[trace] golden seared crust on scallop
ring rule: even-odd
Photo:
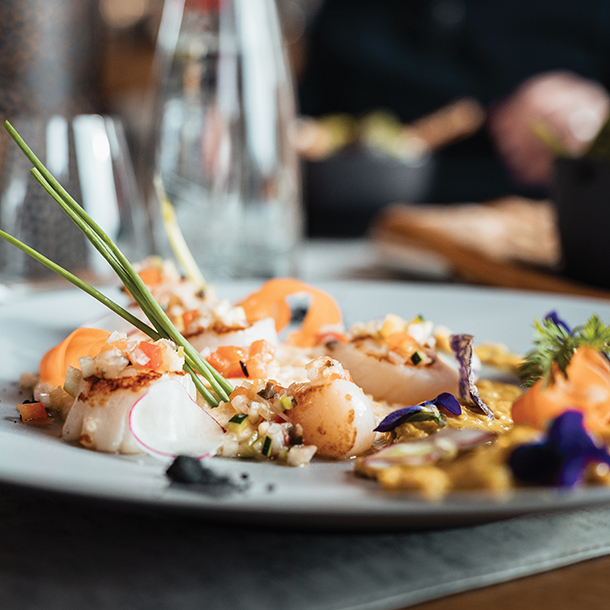
[[[273,345],[277,345],[278,341],[274,320],[271,318],[266,318],[245,326],[225,325],[221,323],[215,323],[212,327],[203,328],[199,327],[193,330],[193,332],[185,334],[190,343],[200,352],[206,349],[214,350],[223,345],[230,345],[247,348],[255,341],[262,339],[267,341]]]
[[[118,390],[123,390],[135,392],[139,391],[144,387],[148,387],[152,382],[161,378],[162,374],[151,370],[139,372],[135,375],[124,376],[116,378],[107,378],[95,376],[91,376],[85,379],[85,389],[80,393],[78,398],[84,403],[88,403],[94,401],[99,405],[103,403],[104,399],[109,397]]]
[[[190,332],[185,332],[184,335],[188,339],[196,337],[202,334],[207,332],[211,332],[221,336],[224,335],[245,330],[245,327],[239,325],[227,326],[219,322],[215,322],[213,325],[207,328],[198,327],[196,331]]]

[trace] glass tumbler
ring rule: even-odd
[[[209,279],[238,278],[261,278],[296,274],[297,250],[303,232],[299,162],[291,136],[295,120],[295,99],[291,73],[283,45],[275,0],[166,0],[158,41],[160,87],[157,108],[156,169],[169,199],[174,206],[178,223],[198,264]]]
[[[132,164],[121,124],[118,119],[97,115],[79,115],[69,119],[59,115],[48,118],[16,118],[12,124],[30,147],[62,185],[123,251],[130,260],[136,261],[151,253],[151,236],[150,223],[137,188]],[[42,189],[30,174],[31,164],[3,128],[0,132],[0,228],[37,250],[58,264],[91,283],[105,283],[117,279],[107,263],[51,197]],[[44,284],[57,282],[57,275],[10,244],[0,240],[0,281],[6,284],[21,282]]]

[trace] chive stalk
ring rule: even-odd
[[[34,166],[31,173],[44,190],[49,194],[68,216],[79,228],[94,247],[106,260],[147,317],[154,328],[141,321],[94,288],[22,242],[0,230],[0,237],[17,247],[92,296],[155,340],[161,338],[171,339],[176,345],[183,347],[185,356],[185,368],[192,376],[198,390],[205,400],[213,407],[218,405],[218,400],[204,385],[197,374],[204,377],[220,400],[227,401],[234,387],[208,363],[201,355],[180,333],[154,298],[139,275],[125,256],[110,238],[60,184],[33,152],[9,122],[5,121],[4,126],[25,155]]]

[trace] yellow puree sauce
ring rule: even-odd
[[[514,425],[511,416],[511,406],[523,391],[519,386],[487,380],[477,382],[480,397],[494,412],[495,420],[491,421],[483,414],[463,405],[461,416],[447,416],[447,426],[454,428],[479,428],[497,434],[496,439],[489,443],[461,453],[453,459],[439,461],[433,464],[417,466],[407,465],[393,465],[382,470],[367,468],[361,459],[357,461],[356,472],[363,476],[376,478],[384,489],[392,491],[415,491],[430,500],[442,499],[448,492],[462,490],[485,490],[501,495],[509,493],[517,484],[507,463],[509,457],[516,446],[534,441],[541,435],[540,431],[525,425]],[[386,436],[389,443],[396,443],[420,439],[435,433],[440,428],[433,422],[404,423]],[[610,485],[610,474],[606,465],[592,467],[588,475],[588,482]]]

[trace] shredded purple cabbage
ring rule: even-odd
[[[481,399],[478,393],[474,380],[474,373],[472,368],[473,348],[473,336],[466,334],[459,334],[450,336],[450,345],[459,364],[460,372],[460,376],[459,387],[460,397],[470,405],[478,409],[491,420],[495,419],[493,411]]]
[[[591,463],[604,463],[610,465],[610,456],[605,448],[597,446],[583,426],[583,415],[580,411],[568,410],[553,420],[546,437],[543,441],[517,447],[510,456],[509,463],[515,477],[523,482],[539,485],[551,485],[570,488],[582,482],[586,467]]]
[[[443,408],[453,415],[461,415],[461,406],[458,401],[452,394],[446,392],[440,394],[431,401],[425,401],[418,405],[410,406],[399,409],[393,412],[383,419],[374,431],[385,432],[393,430],[410,416],[423,411],[429,411],[432,413],[433,409]]]

